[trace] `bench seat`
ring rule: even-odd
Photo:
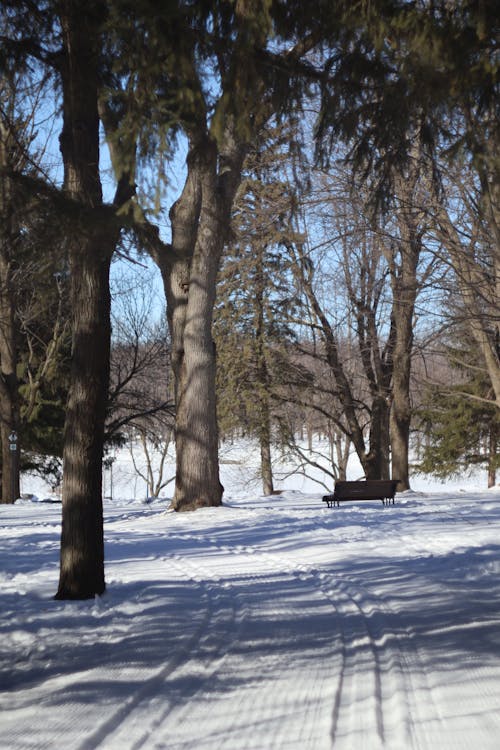
[[[327,503],[327,507],[339,507],[341,502],[360,500],[381,500],[384,505],[394,504],[394,499],[398,480],[365,480],[361,481],[336,481],[333,494],[323,496],[322,500]]]

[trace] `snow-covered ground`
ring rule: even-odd
[[[106,594],[92,602],[55,602],[52,597],[57,587],[60,505],[25,501],[0,508],[0,747],[4,750],[67,748],[71,750],[220,750],[224,749],[373,750],[379,748],[445,750],[497,750],[500,746],[500,489],[480,490],[470,482],[405,493],[389,508],[378,502],[352,503],[328,510],[321,500],[322,490],[298,491],[289,476],[284,495],[263,497],[226,477],[224,507],[185,514],[166,513],[162,500],[148,505],[130,498],[105,500]]]

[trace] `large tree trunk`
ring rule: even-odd
[[[372,402],[370,420],[370,437],[369,442],[370,448],[368,453],[362,453],[359,457],[367,479],[388,479],[390,470],[389,455],[389,408],[385,396],[381,395],[377,395]]]
[[[211,330],[217,272],[225,237],[224,229],[220,224],[220,208],[216,203],[216,151],[212,144],[204,141],[192,147],[188,160],[188,174],[182,195],[171,210],[173,258],[154,252],[154,257],[162,272],[167,302],[167,312],[172,344],[172,358],[175,386],[176,419],[175,434],[176,456],[176,477],[173,509],[180,511],[221,504],[223,488],[219,480],[218,447],[215,389],[215,351]]]
[[[11,278],[11,263],[5,256],[4,252],[0,249],[0,433],[2,449],[2,476],[1,503],[14,503],[19,496],[19,447],[18,438],[19,414],[18,381],[16,372],[17,360],[14,305]]]
[[[14,294],[12,276],[12,260],[14,256],[14,229],[13,222],[14,200],[11,181],[8,174],[11,167],[9,163],[10,134],[5,126],[0,122],[0,312],[0,436],[2,451],[1,503],[13,503],[19,497],[19,444],[17,438],[19,423],[19,409],[17,367],[17,356]]]
[[[263,489],[264,496],[273,495],[274,490],[272,466],[270,439],[265,439],[261,434],[260,439],[261,470]]]
[[[102,594],[105,588],[102,505],[102,454],[109,371],[110,317],[109,266],[117,237],[98,227],[98,216],[102,201],[99,167],[99,121],[97,107],[98,79],[97,73],[98,3],[90,10],[86,7],[68,0],[62,4],[61,15],[64,49],[62,68],[63,98],[63,127],[60,142],[65,171],[64,188],[75,207],[75,218],[69,232],[72,322],[72,367],[64,436],[60,579],[56,599],[83,599]]]
[[[59,587],[56,598],[65,599],[91,598],[105,592],[102,493],[102,463],[105,415],[109,377],[110,319],[109,267],[110,253],[103,253],[102,243],[96,242],[84,248],[78,247],[73,253],[71,260],[73,341],[71,379],[64,435],[61,554]]]
[[[151,246],[151,252],[162,273],[167,301],[167,312],[172,344],[172,359],[175,382],[176,424],[175,432],[176,454],[176,482],[172,507],[178,511],[192,510],[205,506],[221,505],[223,489],[219,477],[215,374],[216,356],[212,333],[212,322],[216,291],[216,281],[221,255],[229,231],[231,210],[242,167],[244,148],[227,137],[228,149],[218,148],[210,136],[198,134],[191,145],[187,161],[188,173],[182,194],[171,210],[172,238],[170,253]]]
[[[422,229],[423,219],[421,210],[418,206],[418,197],[416,193],[419,185],[421,164],[420,143],[415,142],[412,165],[406,178],[399,176],[396,182],[397,194],[400,204],[397,218],[400,231],[400,261],[397,267],[391,247],[386,247],[386,257],[390,268],[393,299],[392,315],[394,330],[392,397],[390,417],[390,430],[392,457],[392,478],[399,480],[398,491],[410,489],[409,466],[409,451],[411,419],[412,415],[410,392],[410,385],[414,332],[414,313],[418,290],[417,270],[422,249]]]
[[[488,448],[489,448],[488,455],[488,488],[494,487],[496,484],[496,479],[498,455],[498,430],[496,420],[492,420],[490,426],[488,442],[489,443]]]
[[[176,481],[173,507],[177,510],[191,510],[199,507],[221,505],[223,487],[219,480],[218,457],[218,438],[215,390],[215,348],[211,333],[212,316],[215,299],[215,285],[221,249],[216,233],[209,227],[203,227],[204,222],[212,223],[212,218],[202,210],[200,221],[200,236],[197,240],[189,278],[189,290],[182,336],[182,353],[176,364]],[[178,342],[175,349],[180,350]]]
[[[412,311],[409,313],[410,321],[400,319],[398,329],[406,328],[406,333],[400,330],[394,352],[394,364],[392,393],[393,397],[390,418],[390,424],[392,459],[392,477],[399,480],[398,491],[408,490],[410,486],[409,475],[409,449],[411,414],[410,388],[412,331]],[[410,327],[408,331],[408,322]]]
[[[410,383],[413,341],[413,317],[417,291],[416,272],[419,250],[409,253],[402,250],[402,274],[399,280],[393,279],[393,291],[394,295],[393,312],[395,323],[395,343],[393,353],[392,405],[390,416],[390,425],[392,460],[392,477],[399,480],[398,491],[410,489],[409,470],[409,448],[411,419],[412,413],[410,395]]]

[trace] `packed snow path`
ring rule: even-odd
[[[299,750],[405,748],[498,750],[500,732],[500,492],[475,495],[403,495],[392,508],[378,503],[353,503],[337,509],[325,509],[319,497],[288,493],[280,497],[226,500],[226,507],[187,514],[165,514],[161,506],[106,505],[107,594],[94,602],[55,602],[50,598],[56,590],[60,507],[24,504],[0,508],[1,582],[0,747],[4,750],[37,750],[64,746],[76,750],[186,750],[295,749]]]

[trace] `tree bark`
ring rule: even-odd
[[[391,278],[393,289],[393,313],[395,330],[393,356],[392,402],[390,416],[390,436],[392,456],[392,477],[399,480],[398,491],[410,489],[409,468],[409,453],[410,431],[412,412],[410,396],[410,383],[413,345],[413,320],[417,291],[417,266],[420,254],[420,244],[416,232],[407,227],[408,238],[403,238],[403,246],[401,250],[401,264],[399,276],[392,272]]]
[[[265,358],[265,354],[261,342],[257,344],[258,349],[257,384],[258,436],[260,449],[261,465],[261,472],[263,491],[264,495],[271,495],[274,491],[271,450],[271,422],[269,396],[269,375]]]
[[[63,122],[60,144],[64,165],[64,187],[75,208],[75,219],[70,229],[69,246],[72,316],[72,366],[64,434],[62,507],[62,523],[59,584],[56,599],[83,599],[102,594],[105,590],[102,495],[102,462],[105,419],[109,376],[110,310],[109,269],[118,234],[108,233],[99,222],[102,197],[99,169],[99,122],[97,106],[98,92],[97,60],[98,56],[98,3],[90,9],[68,0],[61,7],[61,22],[64,51],[62,66]]]
[[[396,327],[397,331],[393,359],[392,406],[390,414],[390,436],[392,456],[392,477],[399,480],[398,491],[410,489],[409,468],[409,452],[410,430],[412,412],[410,398],[410,383],[413,334],[413,305],[395,314],[397,318]]]
[[[72,287],[71,292],[73,333],[71,380],[64,431],[61,553],[59,586],[56,599],[83,599],[102,594],[105,590],[102,491],[102,462],[105,418],[109,377],[110,325],[110,305],[109,282],[110,252],[104,254],[102,244],[96,240],[90,245],[74,250],[71,260]]]
[[[260,441],[261,471],[263,488],[263,493],[267,496],[273,494],[274,490],[272,467],[271,452],[270,440],[264,438],[261,434]]]
[[[271,424],[269,394],[270,380],[265,351],[265,325],[264,300],[266,283],[263,262],[263,256],[264,248],[257,244],[254,249],[255,255],[255,286],[254,309],[256,371],[256,388],[258,431],[261,461],[261,475],[264,495],[270,495],[274,492],[271,454]]]
[[[398,175],[395,181],[398,208],[396,216],[399,229],[399,265],[396,261],[393,248],[385,245],[384,249],[390,272],[393,301],[392,306],[392,319],[394,332],[392,355],[392,382],[390,424],[390,435],[392,466],[392,477],[398,480],[398,492],[410,489],[409,462],[410,430],[412,414],[410,387],[414,334],[414,314],[419,285],[417,271],[422,251],[422,240],[424,217],[419,202],[418,192],[421,181],[421,172],[424,164],[419,140],[416,138],[412,151],[412,160],[407,175]]]
[[[331,448],[332,463],[337,466],[338,472],[338,479],[344,482],[347,478],[347,468],[349,459],[351,442],[350,438],[342,433],[335,426],[328,428],[328,435]],[[334,455],[334,448],[335,450],[335,458]]]
[[[182,194],[171,210],[172,240],[170,253],[152,247],[151,252],[162,273],[167,301],[167,312],[172,344],[172,363],[175,381],[176,424],[175,433],[176,455],[176,482],[172,507],[178,511],[193,510],[200,507],[221,505],[223,489],[219,475],[215,377],[216,355],[212,334],[212,322],[216,291],[216,281],[221,256],[229,230],[231,210],[240,179],[245,147],[233,139],[228,127],[222,146],[218,146],[209,135],[197,132],[192,139],[187,161],[188,173]]]
[[[204,206],[200,220],[200,231],[191,265],[189,279],[189,290],[182,336],[182,354],[178,359],[176,371],[176,453],[177,459],[175,492],[173,506],[176,510],[189,510],[199,507],[221,505],[223,487],[219,482],[218,459],[218,437],[215,392],[215,349],[211,333],[212,316],[215,299],[215,285],[221,249],[217,229],[212,226],[213,220],[209,206]]]
[[[15,321],[15,309],[11,279],[11,262],[5,257],[4,248],[0,249],[0,433],[2,449],[2,476],[1,503],[14,503],[19,496],[19,445],[18,438],[19,416],[18,381],[16,372],[17,364],[17,355]]]
[[[15,306],[12,272],[12,263],[15,256],[14,197],[9,171],[12,167],[9,156],[11,136],[4,124],[0,122],[0,436],[2,451],[2,473],[0,502],[13,504],[19,495],[19,444],[18,440],[19,414],[18,382],[17,375],[17,352]]]
[[[366,478],[369,479],[388,479],[390,470],[389,455],[389,409],[385,395],[376,394],[373,398],[371,407],[370,424],[369,451],[363,458],[362,463]]]
[[[496,420],[491,421],[488,439],[488,488],[494,487],[496,484],[496,479],[498,456],[498,441],[499,433]]]

